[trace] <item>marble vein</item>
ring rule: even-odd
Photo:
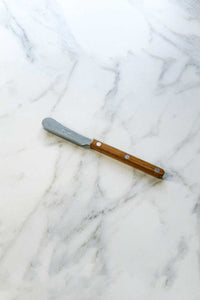
[[[59,96],[56,102],[53,106],[51,110],[51,113],[55,110],[63,98],[66,94],[69,84],[74,72],[76,67],[78,63],[78,61],[75,61],[72,66],[68,76],[67,79],[67,80],[64,87]]]
[[[25,30],[20,24],[17,20],[13,15],[10,9],[5,1],[2,1],[6,11],[7,17],[6,27],[10,30],[11,30],[13,34],[17,37],[21,44],[25,52],[27,59],[33,62],[35,59],[33,51],[33,46],[30,40],[29,39],[27,34]]]

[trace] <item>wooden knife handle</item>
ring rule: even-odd
[[[140,170],[155,177],[160,178],[165,174],[164,170],[159,167],[142,160],[129,154],[111,146],[101,142],[95,139],[94,138],[92,142],[89,147],[97,151],[113,158],[131,166]]]

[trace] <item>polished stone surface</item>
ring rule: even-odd
[[[194,0],[169,1],[137,0],[85,0],[0,1],[0,155],[0,300],[200,300],[200,294],[200,145],[200,3]],[[96,138],[164,168],[168,174],[164,180],[158,180],[93,151],[78,147],[42,130],[41,122],[44,117],[53,117],[68,127],[91,138]]]

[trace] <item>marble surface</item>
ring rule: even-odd
[[[200,295],[200,144],[200,2],[195,0],[109,0],[73,0],[0,1],[0,222],[0,300],[7,300],[170,300],[200,300]],[[47,133],[42,129],[41,119],[51,116],[71,128],[89,137],[94,137],[160,166],[168,172],[165,180],[158,180],[102,155],[76,146]]]

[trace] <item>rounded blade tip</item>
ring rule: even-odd
[[[49,117],[45,118],[42,120],[42,126],[46,129],[48,126],[50,122],[52,122],[53,119]]]

